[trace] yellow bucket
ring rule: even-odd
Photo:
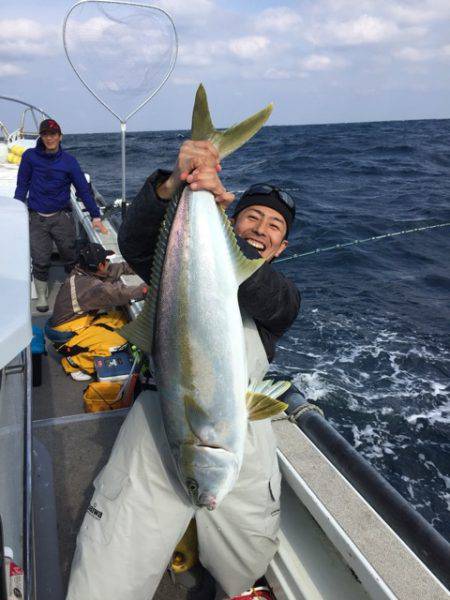
[[[115,382],[92,382],[85,390],[83,396],[85,412],[99,412],[123,408],[121,389],[123,384]]]

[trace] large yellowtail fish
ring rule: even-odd
[[[211,193],[204,191],[193,192],[187,187],[171,200],[160,232],[151,272],[149,297],[140,316],[122,330],[124,336],[151,355],[160,399],[165,430],[181,481],[194,505],[214,509],[234,486],[242,464],[248,419],[265,419],[285,409],[285,404],[275,399],[290,387],[288,382],[250,382],[248,377],[243,323],[238,303],[238,287],[264,263],[264,258],[248,260],[239,249],[232,226],[222,209],[218,207]],[[271,113],[271,105],[239,124],[223,132],[216,131],[212,124],[204,87],[200,86],[197,92],[192,119],[192,140],[212,140],[222,158],[243,144],[260,129]]]

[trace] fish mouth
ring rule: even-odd
[[[198,443],[197,445],[198,447],[214,449],[226,450],[226,448],[223,448],[223,446],[217,444],[217,445],[212,444],[208,443]]]
[[[215,509],[217,505],[217,501],[216,499],[212,494],[204,492],[204,493],[200,494],[200,495],[197,502],[197,506],[202,507],[204,507],[211,511]]]

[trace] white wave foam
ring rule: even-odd
[[[418,419],[424,419],[428,421],[432,425],[436,423],[450,423],[450,398],[445,404],[439,407],[436,407],[428,411],[425,411],[407,416],[406,419],[409,423],[416,424]]]
[[[294,379],[294,383],[305,395],[309,399],[316,401],[325,397],[331,390],[331,386],[328,385],[323,375],[319,370],[311,373],[304,373],[297,375]]]

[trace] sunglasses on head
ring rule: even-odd
[[[289,209],[294,210],[295,208],[295,204],[294,200],[291,195],[284,191],[276,187],[269,184],[254,184],[245,192],[244,196],[261,195],[269,195],[274,192],[278,195],[279,199],[285,204],[286,204]]]

